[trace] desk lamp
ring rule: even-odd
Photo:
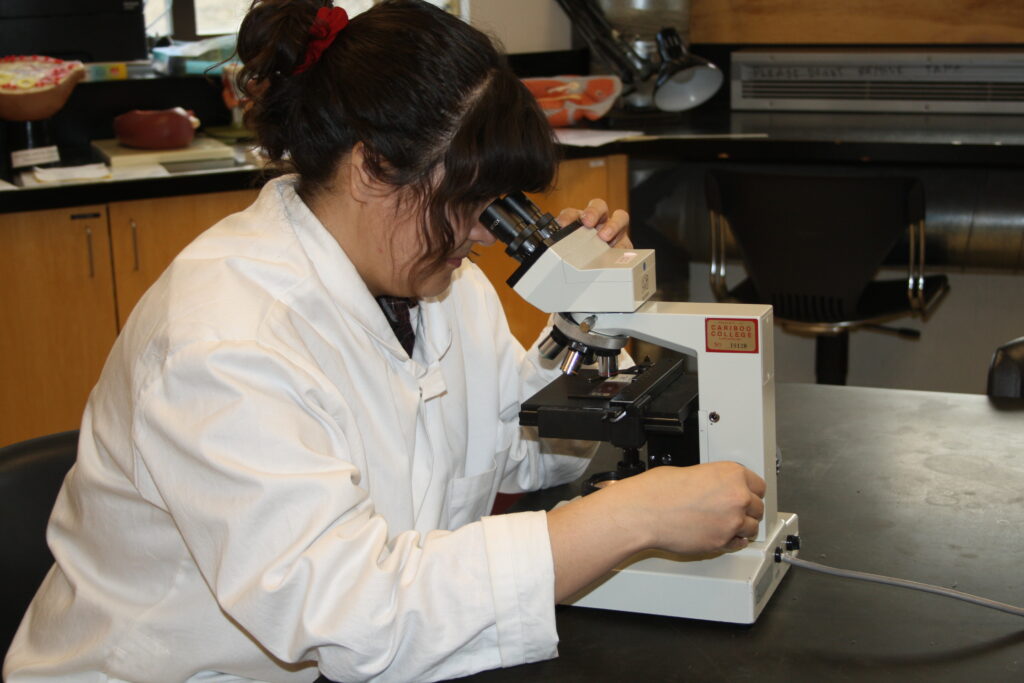
[[[713,63],[689,52],[676,28],[669,26],[658,29],[653,41],[640,34],[618,29],[610,22],[601,7],[593,0],[558,0],[558,3],[598,58],[607,63],[621,79],[626,89],[624,98],[625,108],[637,111],[681,112],[699,106],[715,94],[724,82],[723,74]],[[624,22],[641,15],[646,11],[642,8],[623,13]],[[650,19],[658,20],[658,15],[651,10]]]

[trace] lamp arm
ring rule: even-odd
[[[601,9],[591,0],[556,0],[559,5],[590,47],[597,53],[600,58],[616,71],[623,83],[636,84],[644,81],[654,73],[654,68],[650,61],[635,52],[616,29],[610,25]]]

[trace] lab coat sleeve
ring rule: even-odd
[[[136,485],[150,501],[166,510],[173,518],[193,560],[223,611],[259,644],[284,662],[318,661],[322,673],[335,680],[434,680],[555,657],[553,569],[544,513],[525,513],[485,519],[453,531],[391,534],[360,482],[361,474],[347,457],[345,400],[330,392],[316,371],[251,342],[196,342],[172,354],[151,383],[139,391],[133,434]]]
[[[583,475],[598,446],[597,441],[545,438],[539,437],[536,427],[519,427],[519,447],[513,450],[510,460],[514,465],[514,469],[507,473],[499,489],[505,493],[534,490],[555,486],[573,481]],[[548,327],[528,351],[524,350],[517,340],[509,334],[518,366],[519,394],[503,410],[502,419],[518,423],[518,416],[521,404],[561,374],[557,363],[542,358],[537,349],[537,343],[547,337]]]
[[[488,325],[487,337],[494,346],[491,354],[497,359],[500,408],[499,418],[509,442],[509,458],[499,490],[505,494],[531,491],[572,481],[582,476],[598,444],[592,441],[540,438],[534,427],[519,427],[520,404],[560,375],[558,363],[541,358],[536,345],[546,337],[549,328],[545,330],[527,352],[512,333],[495,289],[479,269],[467,270],[466,276],[474,278],[475,292]]]

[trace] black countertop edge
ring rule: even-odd
[[[822,163],[959,166],[1024,167],[1024,149],[1015,145],[963,144],[818,141],[801,141],[758,138],[731,139],[724,136],[704,139],[649,139],[637,141],[620,141],[597,147],[563,147],[564,158],[571,159],[617,154],[640,158],[698,162],[711,161],[737,161],[781,164],[792,163]]]
[[[62,208],[122,201],[190,195],[258,188],[262,183],[262,175],[257,169],[240,169],[195,174],[115,181],[106,181],[31,188],[0,192],[0,213]]]
[[[781,164],[813,163],[867,165],[872,164],[949,166],[1024,167],[1024,150],[1018,145],[818,141],[759,138],[733,138],[724,135],[699,139],[654,138],[637,141],[621,141],[597,147],[562,146],[562,154],[567,160],[622,153],[632,158],[686,162],[729,161]],[[107,181],[0,191],[0,214],[114,202],[259,188],[263,181],[263,174],[255,168],[249,168],[117,181]]]

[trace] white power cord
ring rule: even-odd
[[[957,599],[1018,616],[1024,616],[1024,608],[972,595],[943,587],[858,571],[840,569],[801,559],[783,552],[779,548],[776,552],[776,560],[795,566],[839,577],[860,580],[922,591]]]

